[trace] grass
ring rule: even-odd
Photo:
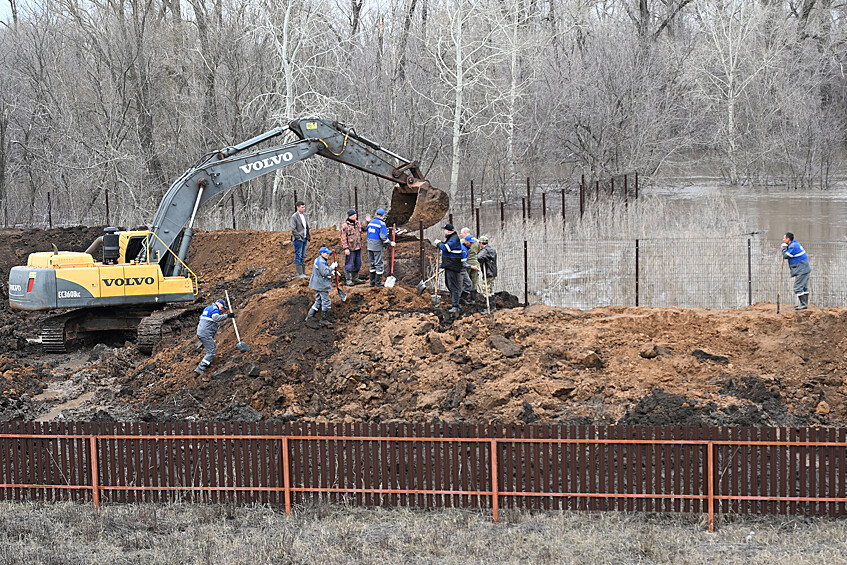
[[[489,513],[454,509],[431,511],[404,509],[370,509],[323,505],[296,508],[290,518],[276,508],[199,505],[106,505],[98,513],[91,506],[71,503],[1,503],[0,508],[0,564],[183,563],[187,564],[292,563],[374,564],[393,563],[505,563],[526,564],[582,563],[613,564],[665,563],[684,564],[741,563],[745,564],[784,563],[830,564],[847,561],[847,523],[842,519],[811,519],[780,517],[722,517],[715,533],[708,532],[703,516],[609,513],[503,512],[499,523],[492,523]]]

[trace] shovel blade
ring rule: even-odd
[[[417,284],[416,289],[418,294],[421,295],[426,288],[426,286],[423,281],[422,281]]]
[[[342,302],[346,302],[347,298],[347,294],[344,292],[339,289],[341,288],[337,289],[338,295]]]
[[[438,307],[440,304],[440,295],[434,293],[431,297],[431,302],[433,307]]]
[[[248,352],[250,351],[250,347],[244,342],[243,341],[239,341],[236,346],[239,351],[244,352]]]
[[[394,287],[396,282],[396,278],[392,275],[388,277],[387,277],[385,282],[384,285],[386,288],[392,288]]]

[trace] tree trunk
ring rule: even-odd
[[[461,165],[460,146],[462,131],[463,97],[464,91],[464,65],[462,45],[464,19],[462,9],[463,5],[461,0],[455,16],[456,20],[455,40],[456,52],[456,67],[455,71],[456,81],[454,87],[454,107],[452,129],[452,142],[451,146],[452,154],[450,185],[450,198],[455,198],[458,192],[459,170]]]

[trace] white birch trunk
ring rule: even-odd
[[[452,158],[450,184],[450,197],[455,198],[458,191],[459,170],[461,165],[460,146],[462,131],[462,124],[464,80],[464,65],[462,47],[463,22],[464,18],[463,7],[463,2],[460,0],[455,18],[455,24],[456,68],[454,92],[454,106],[452,130]]]

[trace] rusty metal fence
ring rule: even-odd
[[[372,506],[465,507],[490,509],[496,522],[500,508],[508,508],[705,513],[713,529],[715,513],[839,515],[847,514],[847,429],[730,428],[369,424],[199,423],[144,424],[36,423],[13,422],[0,424],[0,500],[68,500],[123,503],[158,502],[264,503],[286,507],[320,501]]]

